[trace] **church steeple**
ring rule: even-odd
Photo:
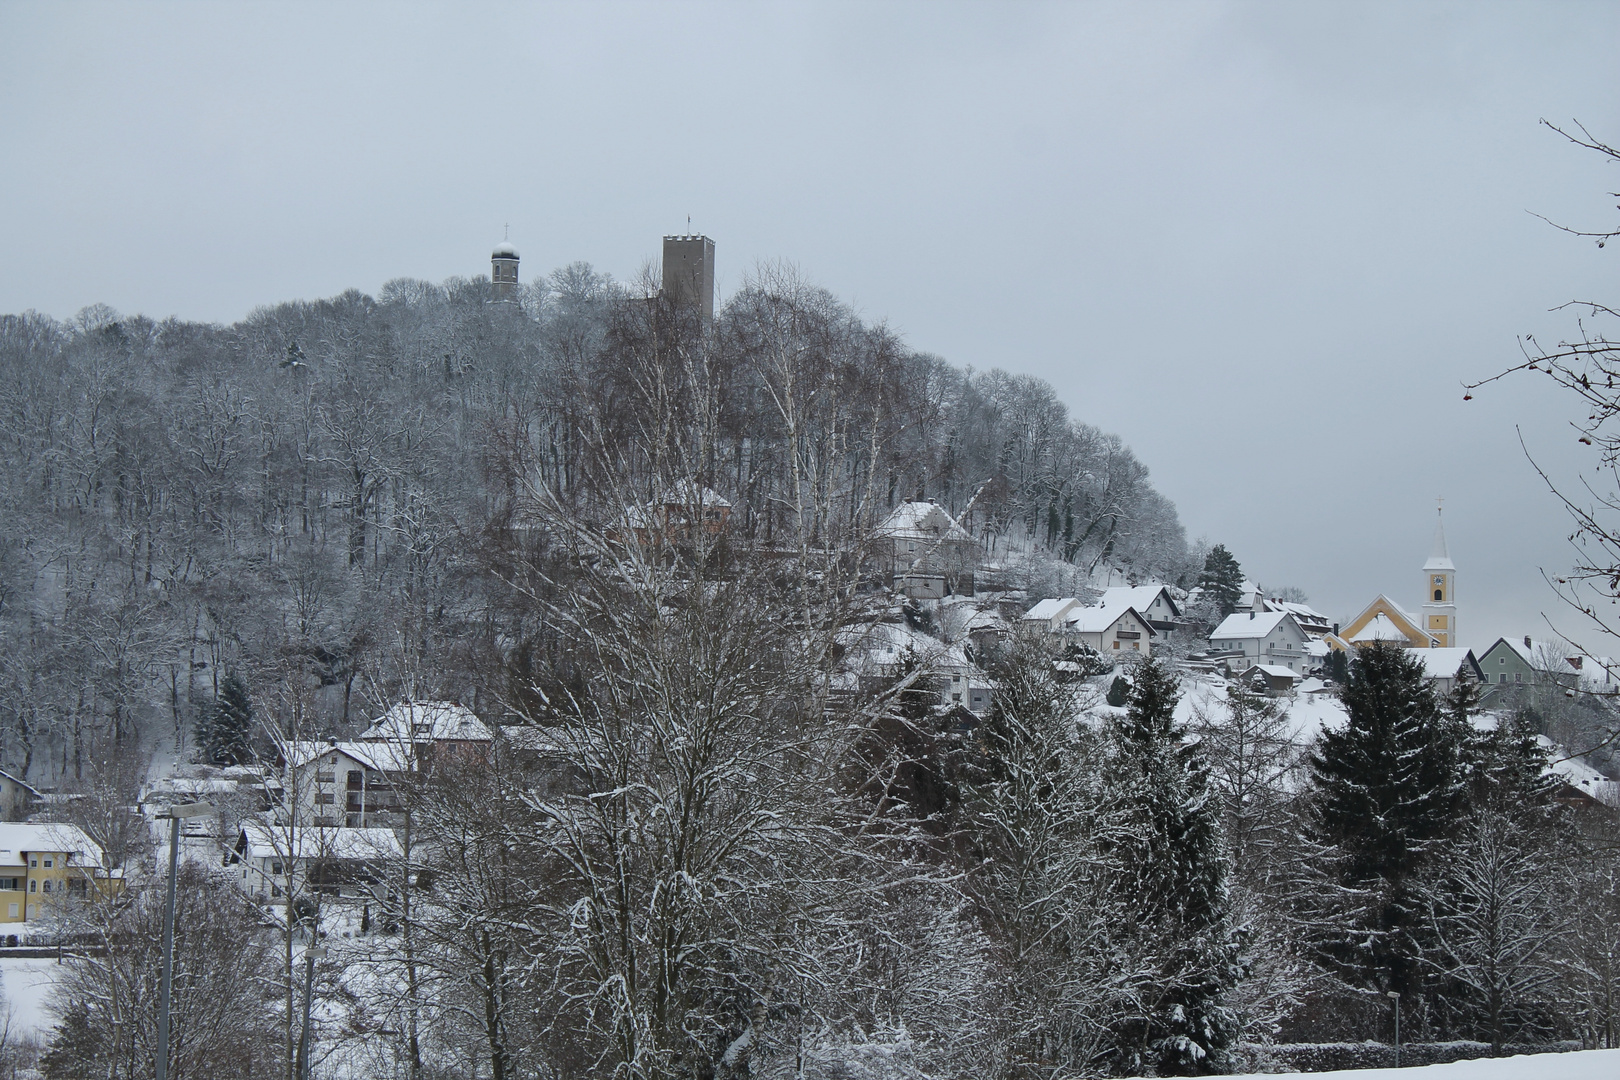
[[[1454,592],[1456,567],[1450,556],[1443,528],[1442,508],[1437,508],[1437,522],[1431,554],[1423,568],[1425,583],[1425,599],[1422,609],[1423,628],[1437,647],[1455,647],[1457,643],[1456,614]]]

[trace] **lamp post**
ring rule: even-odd
[[[1399,1069],[1401,1052],[1400,1035],[1400,1018],[1399,1003],[1401,994],[1390,990],[1387,995],[1392,1001],[1394,1016],[1394,1067]]]
[[[160,985],[159,1020],[155,1069],[156,1080],[167,1080],[170,1027],[170,1005],[172,978],[173,937],[176,899],[177,861],[181,820],[212,814],[215,810],[209,803],[200,802],[181,805],[171,805],[163,812],[155,815],[157,820],[167,820],[171,822],[166,906],[162,947],[162,963]]]
[[[306,980],[304,1000],[303,1027],[298,1050],[297,1072],[299,1080],[308,1080],[309,1072],[309,1052],[314,962],[325,957],[327,952],[326,947],[318,944],[311,944],[303,951],[306,964]]]

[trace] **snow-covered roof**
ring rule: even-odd
[[[1327,616],[1302,603],[1292,602],[1273,599],[1265,600],[1268,610],[1286,612],[1295,616],[1302,625],[1306,624],[1329,625],[1330,621]]]
[[[965,630],[970,633],[989,631],[1001,631],[1009,628],[1006,620],[995,608],[985,608],[977,611],[966,623]]]
[[[936,502],[907,500],[896,507],[874,531],[875,536],[888,539],[939,541],[958,543],[973,543],[972,537]]]
[[[1167,586],[1160,584],[1151,584],[1138,586],[1113,586],[1104,590],[1101,599],[1104,604],[1119,602],[1136,609],[1139,613],[1146,612],[1161,595],[1168,602],[1172,615],[1181,615],[1181,610]]]
[[[1259,671],[1274,679],[1299,680],[1300,674],[1285,666],[1266,664],[1252,666],[1251,671]]]
[[[412,702],[395,705],[359,736],[364,741],[379,740],[397,742],[453,741],[488,741],[492,739],[492,732],[471,710],[461,705],[447,702]]]
[[[1348,640],[1352,642],[1394,641],[1410,641],[1409,636],[1384,614],[1380,612],[1365,626]]]
[[[71,824],[48,822],[44,823],[0,823],[0,867],[26,866],[26,852],[61,852],[67,855],[70,864],[95,866],[100,864],[101,854],[99,847],[78,827]]]
[[[265,858],[363,860],[398,857],[402,850],[392,830],[381,828],[351,828],[268,826],[258,821],[242,824],[242,835],[246,842],[246,854],[253,859]]]
[[[40,796],[40,792],[25,781],[11,773],[0,770],[0,777],[22,787],[36,798]]]
[[[1449,554],[1443,528],[1443,521],[1437,515],[1437,522],[1431,554],[1423,568],[1426,571],[1455,571],[1455,566]]]
[[[846,648],[845,666],[870,674],[877,669],[900,663],[909,654],[921,664],[931,668],[964,669],[972,666],[958,646],[949,646],[930,636],[905,624],[881,622],[847,626],[838,631],[836,640]]]
[[[1065,613],[1068,609],[1079,605],[1080,601],[1074,597],[1052,598],[1041,600],[1028,610],[1022,618],[1026,621],[1049,621]]]
[[[1129,614],[1141,622],[1151,636],[1157,636],[1145,618],[1131,604],[1118,601],[1106,602],[1088,607],[1075,607],[1062,617],[1063,630],[1076,633],[1103,633]]]
[[[1453,648],[1410,648],[1406,650],[1408,655],[1423,664],[1426,677],[1432,679],[1454,678],[1462,668],[1475,666],[1470,662],[1472,656],[1471,649],[1455,647]]]
[[[1293,620],[1288,612],[1247,612],[1239,611],[1227,616],[1210,635],[1210,640],[1265,638],[1286,620]]]
[[[516,248],[510,242],[504,241],[493,248],[492,257],[498,258],[502,257],[519,258]]]
[[[665,489],[655,501],[656,505],[689,507],[691,506],[724,508],[733,505],[729,501],[707,486],[700,487],[691,481],[683,480]]]
[[[299,768],[332,752],[346,756],[365,767],[381,772],[405,772],[411,767],[409,747],[401,742],[376,740],[366,741],[340,741],[300,740],[288,744],[284,753],[290,767]]]

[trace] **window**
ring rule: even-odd
[[[1504,672],[1499,674],[1499,683],[1504,684],[1507,682],[1507,674]]]
[[[1506,655],[1499,657],[1499,664],[1505,665],[1506,661]]]
[[[38,891],[38,879],[31,879],[29,882],[29,892],[33,893]]]
[[[273,861],[271,864],[271,874],[279,876],[283,873],[283,866],[281,862],[277,861]]]
[[[1120,646],[1120,642],[1118,640],[1114,640],[1111,647],[1115,650],[1119,650]]]
[[[37,857],[32,859],[31,859],[29,863],[30,867],[38,868],[39,864]]]
[[[316,805],[330,805],[334,803],[335,799],[334,793],[328,792],[323,792],[315,794],[315,801]]]
[[[1522,673],[1514,673],[1514,682],[1518,683],[1522,682]]]
[[[318,783],[332,783],[335,779],[335,773],[331,771],[318,772],[316,778]]]
[[[1435,589],[1433,595],[1434,600],[1439,603],[1443,598],[1443,593],[1441,589]]]
[[[43,862],[44,868],[51,868],[53,865],[53,861],[51,857],[46,857]]]
[[[18,891],[22,888],[19,883],[19,879],[15,877],[9,878],[0,878],[0,890],[14,891]]]
[[[43,892],[47,894],[51,893],[52,889],[52,882],[50,879],[46,879],[43,884]]]
[[[1131,642],[1133,652],[1134,651],[1139,651],[1140,647],[1140,643],[1136,641]]]
[[[11,903],[8,907],[8,917],[14,919],[18,917],[19,909],[19,904],[15,903]]]

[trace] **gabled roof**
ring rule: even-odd
[[[468,708],[452,702],[403,702],[390,709],[360,736],[362,741],[416,742],[438,741],[491,741],[492,731]]]
[[[249,822],[242,825],[238,846],[251,858],[366,860],[398,857],[403,851],[392,830],[381,828],[351,828],[268,826],[260,822]]]
[[[1160,584],[1149,584],[1138,586],[1120,586],[1110,587],[1104,590],[1101,599],[1101,603],[1122,602],[1140,612],[1146,612],[1162,594],[1169,606],[1172,615],[1179,617],[1183,612],[1167,586]]]
[[[47,822],[41,823],[29,822],[25,823],[0,823],[0,867],[25,866],[24,852],[61,852],[69,855],[71,864],[98,867],[101,861],[101,850],[79,827],[65,823]]]
[[[1380,613],[1348,639],[1354,642],[1392,641],[1410,642],[1410,636],[1384,613]]]
[[[1405,640],[1413,646],[1426,646],[1437,640],[1422,630],[1417,619],[1385,594],[1380,594],[1345,626],[1340,636],[1350,642],[1368,642],[1376,640]],[[1369,637],[1363,635],[1380,616],[1400,633],[1398,638]],[[1388,633],[1387,628],[1382,627],[1374,633]],[[1353,634],[1351,628],[1357,628]]]
[[[1261,672],[1273,679],[1284,679],[1297,681],[1302,678],[1301,674],[1281,665],[1260,664],[1248,669],[1252,672]]]
[[[1302,626],[1307,624],[1330,625],[1328,617],[1305,604],[1271,599],[1267,599],[1265,603],[1268,610],[1286,612],[1295,616]]]
[[[18,777],[8,772],[0,770],[0,777],[10,781],[26,790],[32,795],[37,798],[41,797],[41,793],[30,784]]]
[[[409,746],[400,742],[376,740],[360,742],[344,741],[298,740],[286,745],[284,753],[288,765],[293,768],[299,768],[329,753],[334,752],[349,757],[363,766],[381,772],[406,772],[411,767]]]
[[[1210,635],[1210,640],[1221,639],[1249,639],[1266,637],[1286,620],[1293,623],[1302,636],[1306,636],[1289,612],[1261,612],[1255,613],[1239,611],[1227,616]]]
[[[1454,647],[1450,648],[1408,648],[1406,653],[1423,664],[1426,676],[1431,679],[1454,678],[1461,670],[1476,678],[1482,678],[1480,666],[1471,649]]]
[[[1079,605],[1080,601],[1074,597],[1044,599],[1038,602],[1026,612],[1022,619],[1026,621],[1049,621],[1065,613],[1071,608]]]
[[[1131,604],[1117,601],[1104,603],[1088,607],[1075,607],[1062,617],[1063,630],[1076,633],[1103,633],[1128,616],[1132,616],[1146,628],[1150,636],[1158,636],[1146,619]]]
[[[874,535],[879,538],[954,543],[974,543],[973,538],[944,509],[934,502],[907,500],[896,507],[874,531]]]

